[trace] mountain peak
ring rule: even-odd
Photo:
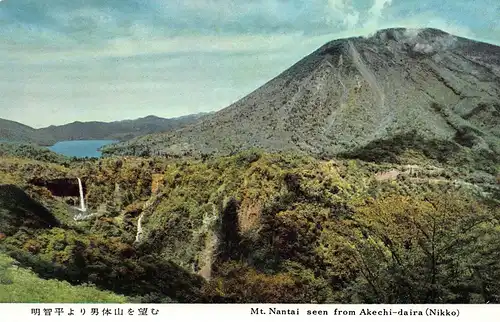
[[[419,29],[397,28],[381,29],[369,36],[365,37],[353,37],[334,40],[321,47],[317,52],[319,54],[331,54],[335,56],[339,54],[351,44],[356,45],[361,44],[373,51],[377,51],[380,49],[388,49],[394,52],[403,50],[412,54],[433,54],[440,51],[452,49],[457,42],[459,38],[453,35],[438,29],[428,28]]]
[[[370,38],[379,40],[383,41],[392,40],[400,42],[411,41],[418,37],[421,39],[427,39],[429,40],[441,37],[447,37],[452,35],[446,32],[439,29],[431,28],[388,28],[376,31]]]
[[[399,46],[412,51],[426,54],[448,49],[449,49],[457,42],[457,37],[438,29],[429,28],[421,29],[392,28],[394,29],[388,29],[380,30],[369,39],[379,44],[387,45],[391,44],[398,44]]]

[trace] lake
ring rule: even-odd
[[[64,155],[70,157],[100,157],[101,153],[98,149],[106,145],[118,142],[114,140],[75,140],[73,141],[61,141],[50,147],[48,149],[56,153]]]

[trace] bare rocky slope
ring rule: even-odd
[[[484,156],[497,163],[500,150],[500,47],[455,36],[436,29],[413,30],[399,28],[382,30],[368,38],[356,37],[329,42],[238,102],[207,117],[201,122],[165,133],[148,135],[110,146],[104,150],[107,155],[176,155],[227,154],[253,147],[261,148],[270,151],[298,151],[313,155],[330,156],[341,154],[373,160],[379,156],[402,152],[407,145],[424,152],[426,156],[440,159],[446,154],[465,151],[467,157]],[[386,151],[393,147],[396,151]]]

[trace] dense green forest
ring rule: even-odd
[[[0,157],[15,157],[26,158],[34,160],[52,163],[63,164],[69,165],[70,158],[64,156],[51,151],[47,148],[38,146],[33,144],[21,143],[16,143],[0,142]]]
[[[25,154],[4,154],[0,158],[0,284],[1,301],[150,302],[219,303],[289,302],[311,303],[500,303],[500,216],[498,175],[453,164],[431,162],[415,164],[381,162],[375,163],[353,159],[322,159],[291,154],[273,154],[252,150],[225,157],[182,158],[120,157],[62,162],[43,151],[35,156],[30,150]],[[73,191],[77,177],[83,180],[90,219],[78,221],[73,220],[79,194],[62,195],[55,191]],[[34,285],[43,292],[32,292]]]

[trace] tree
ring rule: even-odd
[[[352,296],[360,301],[383,303],[445,303],[498,302],[500,293],[500,265],[497,260],[500,253],[500,230],[498,211],[485,206],[456,194],[430,196],[421,201],[398,196],[388,197],[362,210],[356,217],[356,222],[364,232],[366,238],[356,240],[356,258],[360,271],[358,278],[351,288]]]

